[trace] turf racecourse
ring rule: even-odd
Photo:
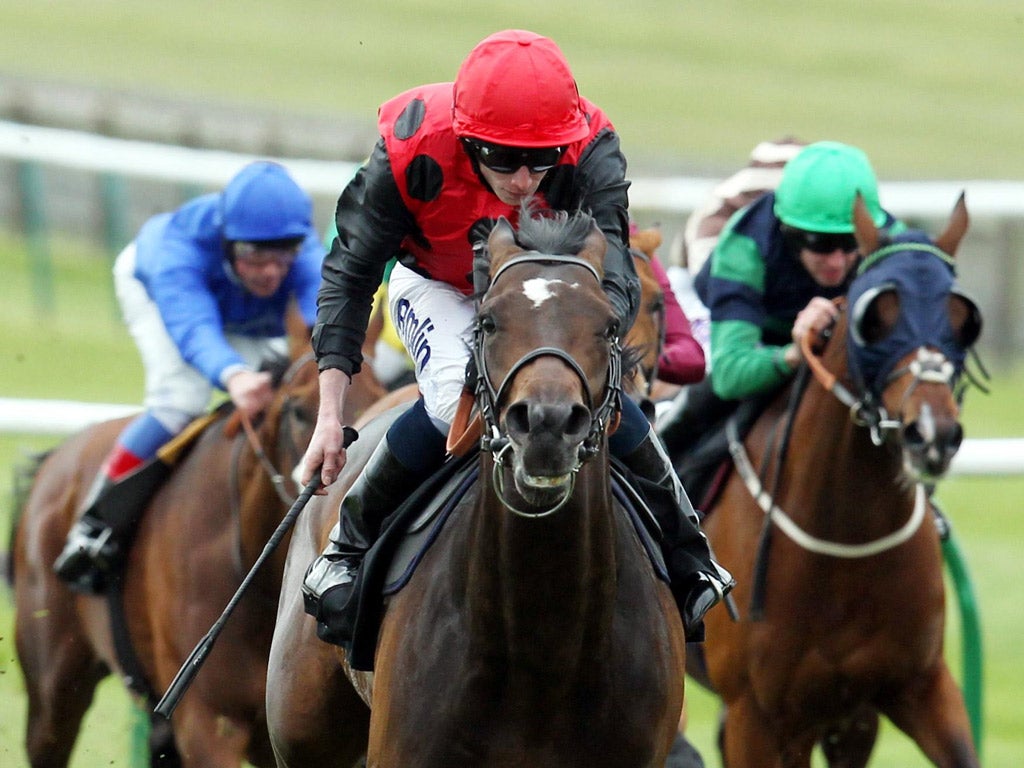
[[[4,73],[150,91],[238,105],[271,106],[304,114],[362,116],[370,123],[381,100],[417,83],[451,78],[471,45],[496,28],[519,26],[555,36],[569,57],[583,93],[605,108],[619,128],[633,172],[732,171],[757,141],[790,133],[806,138],[833,138],[857,144],[869,153],[881,178],[1022,178],[1020,71],[1024,71],[1023,20],[1019,0],[953,4],[939,0],[889,0],[756,3],[742,0],[705,4],[650,0],[626,4],[604,0],[570,4],[525,0],[454,4],[447,0],[379,0],[373,4],[316,0],[269,0],[258,7],[227,0],[218,3],[54,0],[46,3],[0,3],[0,98],[6,98]],[[65,398],[102,402],[134,402],[140,396],[141,374],[134,349],[116,316],[105,256],[63,242],[55,244],[56,312],[34,313],[24,243],[0,236],[0,268],[4,277],[0,315],[0,396]],[[1022,478],[955,478],[941,486],[940,496],[965,550],[979,596],[985,640],[986,703],[984,763],[1010,767],[1024,762],[1024,728],[1018,694],[1024,687],[1019,640],[1024,634],[1019,597],[1019,546],[1024,530],[1019,508],[1024,489]],[[128,765],[128,703],[117,681],[107,679],[85,724],[72,766]],[[13,647],[10,601],[0,586],[0,766],[26,767],[22,744],[26,701]],[[1024,411],[1016,402],[1024,386],[1024,366],[996,370],[991,396],[969,395],[965,418],[968,437],[1024,436]],[[23,450],[48,447],[58,438],[0,435],[0,549],[6,548],[12,467]],[[714,768],[715,704],[693,684],[688,690],[692,737]],[[911,744],[887,728],[872,764],[903,768],[926,764]],[[952,666],[959,669],[955,624],[950,630]]]
[[[29,274],[20,241],[0,236],[0,265],[12,300],[0,303],[0,366],[4,396],[73,399],[100,402],[137,402],[142,376],[134,348],[114,314],[104,256],[60,242],[55,267],[59,313],[44,319],[31,308]],[[1024,478],[953,478],[941,486],[940,497],[955,526],[978,590],[984,634],[986,711],[984,748],[987,765],[1015,765],[1024,753],[1024,738],[1017,692],[1024,687],[1024,669],[1019,664],[1018,640],[1024,633],[1024,622],[1013,585],[1019,583],[1018,544],[1024,537],[1024,521],[1019,514],[1019,499],[1024,497]],[[109,678],[101,687],[83,729],[72,765],[76,768],[109,765],[126,765],[130,739],[129,703],[118,681]],[[26,699],[13,645],[11,601],[6,588],[0,588],[0,763],[7,768],[27,767],[22,746]],[[968,437],[1024,436],[1024,412],[1014,406],[1014,396],[1024,388],[1024,366],[997,371],[989,397],[971,392],[964,416]],[[6,550],[13,468],[30,452],[54,445],[59,437],[0,435],[0,548]],[[710,768],[719,765],[715,749],[716,704],[693,683],[687,687],[691,737],[704,753]],[[873,765],[914,766],[925,764],[913,745],[898,732],[885,728]],[[949,655],[955,669],[959,669],[958,627],[951,622]]]

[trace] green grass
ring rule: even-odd
[[[114,311],[107,257],[63,242],[54,249],[55,312],[33,310],[31,272],[21,241],[0,236],[0,264],[10,299],[0,304],[0,370],[2,374],[1,396],[74,399],[101,402],[138,402],[142,374],[136,352]],[[1024,732],[1019,717],[1019,691],[1024,689],[1024,670],[1019,663],[1018,642],[1024,631],[1015,584],[1019,584],[1018,543],[1024,536],[1024,520],[1019,513],[1019,500],[1024,497],[1024,478],[962,478],[949,479],[940,489],[940,499],[953,522],[973,576],[981,607],[985,666],[985,758],[989,765],[1013,765],[1024,752]],[[109,679],[102,685],[83,729],[73,768],[101,765],[126,765],[130,743],[130,704],[118,680]],[[9,768],[25,767],[22,745],[26,700],[13,646],[11,602],[7,593],[0,598],[0,763]],[[969,394],[964,422],[969,437],[1024,436],[1024,411],[1014,406],[1019,392],[1024,390],[1024,366],[996,371],[991,395]],[[12,470],[28,452],[54,445],[58,436],[0,435],[0,548],[6,549]],[[688,688],[691,736],[705,754],[709,768],[718,766],[715,742],[716,703],[693,683]],[[908,766],[925,765],[913,744],[887,726],[872,764]],[[949,630],[951,663],[959,675],[958,627],[954,617]]]
[[[583,93],[605,107],[620,130],[627,154],[636,168],[650,172],[684,166],[732,169],[758,141],[792,132],[806,138],[833,138],[861,145],[874,160],[881,178],[1019,178],[1024,176],[1024,154],[1019,151],[1020,126],[1024,124],[1024,100],[1019,98],[1019,75],[1024,69],[1024,14],[1017,0],[953,3],[942,0],[820,0],[816,2],[729,0],[713,4],[652,0],[631,3],[603,0],[575,3],[511,0],[476,3],[441,0],[379,0],[373,4],[311,0],[271,0],[252,13],[252,5],[234,0],[211,4],[197,0],[163,4],[137,0],[50,0],[45,3],[5,3],[0,6],[0,71],[246,105],[274,106],[295,112],[372,120],[380,101],[417,83],[452,79],[463,57],[475,43],[498,28],[519,26],[553,36],[566,52]]]
[[[187,0],[165,5],[138,0],[50,0],[45,3],[0,3],[0,94],[8,73],[235,104],[372,122],[379,102],[420,82],[451,79],[469,48],[492,30],[519,25],[555,37],[570,59],[582,92],[605,109],[619,128],[634,173],[731,172],[760,140],[790,133],[807,139],[832,138],[858,144],[869,153],[881,178],[1024,178],[1020,136],[1024,115],[1019,83],[1024,67],[1024,14],[1018,0],[952,3],[935,0],[768,2],[733,0],[704,5],[661,0],[627,3],[599,0],[573,4],[525,0],[454,4],[447,0],[380,0],[374,3],[274,0],[260,4]],[[143,382],[136,352],[113,307],[107,256],[64,242],[53,242],[55,295],[52,309],[36,308],[32,275],[22,242],[0,236],[4,299],[0,304],[0,396],[137,402]],[[952,478],[939,491],[965,550],[979,596],[985,645],[985,757],[987,765],[1017,765],[1024,751],[1018,692],[1024,688],[1018,645],[1024,631],[1018,596],[1024,477],[1007,478]],[[117,680],[108,680],[101,689],[82,734],[73,767],[128,764],[128,702]],[[10,600],[0,595],[0,765],[23,768],[24,689],[14,655]],[[997,370],[990,398],[971,393],[964,418],[968,437],[1024,436],[1024,411],[1016,404],[1024,385],[1024,366]],[[0,434],[0,549],[6,544],[11,468],[23,451],[49,447],[59,438]],[[715,703],[693,684],[688,689],[692,736],[714,768]],[[923,766],[914,745],[887,729],[872,765]],[[950,631],[950,659],[958,670],[955,622]]]

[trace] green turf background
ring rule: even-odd
[[[1024,9],[1018,0],[817,2],[587,2],[384,0],[368,3],[295,0],[152,3],[141,0],[57,0],[0,4],[0,96],[8,75],[46,78],[232,104],[365,120],[370,125],[379,102],[416,83],[451,78],[469,48],[488,33],[513,25],[555,36],[572,64],[582,92],[611,114],[635,172],[727,171],[742,163],[755,142],[785,134],[850,141],[867,150],[881,178],[1024,178],[1022,73],[1024,69]],[[5,277],[0,304],[0,396],[68,398],[102,402],[135,402],[142,386],[136,353],[113,308],[106,255],[66,241],[54,243],[57,311],[44,318],[33,311],[26,248],[19,239],[0,234],[0,270]],[[985,764],[1006,767],[1024,763],[1024,731],[1018,692],[1024,689],[1019,640],[1024,634],[1019,596],[1024,478],[953,478],[939,492],[968,557],[981,604],[986,664]],[[128,705],[117,681],[107,681],[86,723],[73,766],[127,765]],[[13,650],[9,594],[0,589],[0,765],[22,768],[25,697]],[[1024,387],[1024,366],[998,368],[990,397],[971,393],[964,416],[968,437],[1024,436],[1024,411],[1017,402]],[[23,451],[52,445],[57,438],[1,435],[0,440],[0,548],[5,547],[12,467]],[[692,736],[714,767],[714,703],[694,685],[689,688]],[[918,766],[926,763],[902,736],[887,729],[872,765]],[[951,659],[958,670],[957,626],[951,626]]]

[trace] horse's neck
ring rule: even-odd
[[[474,510],[468,545],[467,601],[476,604],[471,611],[487,623],[479,636],[505,646],[503,652],[547,654],[546,664],[565,663],[558,657],[559,649],[545,643],[543,638],[564,638],[574,653],[578,653],[581,644],[607,633],[613,612],[616,561],[613,511],[607,460],[599,457],[586,464],[578,473],[572,497],[563,507],[547,517],[532,519],[519,516],[502,505],[490,482],[490,460],[484,462],[480,494]]]
[[[802,518],[809,523],[815,518],[827,517],[827,525],[837,533],[846,524],[858,535],[883,534],[903,521],[913,505],[914,494],[903,477],[900,454],[888,444],[874,445],[869,428],[854,423],[848,407],[813,381],[805,392],[794,416],[779,483],[778,506],[795,518]],[[845,356],[829,362],[829,369],[841,376],[845,371]],[[782,425],[781,421],[774,435],[776,459]],[[769,471],[765,484],[771,493],[773,475]]]
[[[283,415],[275,413],[269,415],[257,430],[258,446],[254,446],[243,433],[238,438],[242,443],[237,461],[232,462],[230,484],[232,493],[231,514],[237,517],[235,523],[238,527],[238,558],[243,568],[247,569],[257,558],[278,524],[283,513],[284,502],[280,494],[292,494],[295,488],[290,476],[291,467],[281,455],[279,438]],[[275,474],[281,486],[280,493],[275,485]],[[262,452],[262,459],[257,454],[257,450]]]

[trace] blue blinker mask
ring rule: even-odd
[[[954,367],[954,380],[963,370],[967,350],[980,335],[981,317],[976,305],[957,286],[953,259],[936,247],[921,232],[905,232],[895,241],[872,254],[862,263],[848,293],[850,332],[848,336],[848,357],[851,375],[861,389],[880,397],[897,363],[914,349],[925,348],[940,351]],[[883,331],[882,338],[866,339],[865,322],[875,300],[888,291],[894,291],[899,303],[898,319],[893,327]],[[949,304],[951,294],[967,303],[969,318],[962,329],[953,329],[950,319]]]

